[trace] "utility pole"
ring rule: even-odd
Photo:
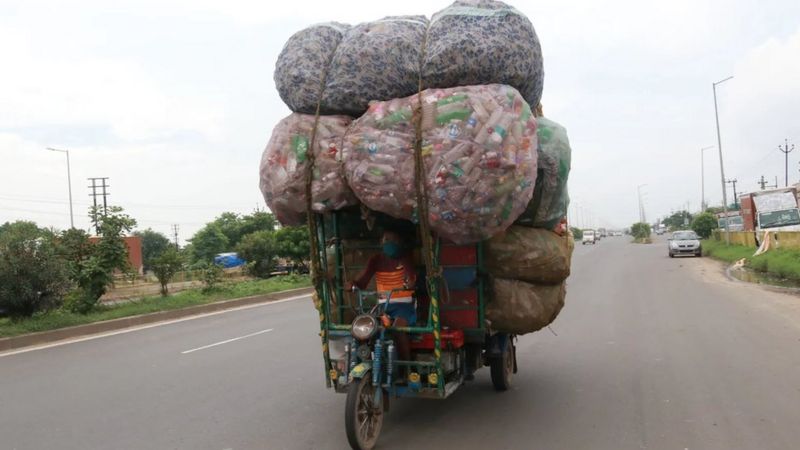
[[[173,224],[172,226],[174,238],[174,242],[176,249],[179,249],[179,242],[178,237],[179,225],[177,224]]]
[[[759,184],[762,191],[765,190],[767,183],[767,182],[764,176],[762,175],[760,179],[760,180],[757,181],[757,184]]]
[[[95,224],[96,232],[98,235],[100,232],[97,217],[97,208],[98,210],[97,197],[102,194],[103,199],[103,216],[107,215],[107,197],[109,194],[106,189],[110,186],[106,184],[107,177],[94,177],[87,179],[91,182],[91,186],[87,186],[93,191],[90,195],[93,199],[93,215],[92,217]],[[99,194],[98,189],[103,189]]]
[[[723,209],[724,217],[727,217],[727,201],[725,179],[722,150],[720,129],[719,122],[716,89],[717,85],[734,78],[731,76],[727,78],[717,82],[712,83],[712,87],[714,100],[716,128],[718,141],[718,145],[717,145],[720,163],[721,179],[723,199]],[[726,241],[726,245],[730,245],[730,229],[728,220],[725,221]]]
[[[778,178],[779,177],[775,176],[775,184],[772,186],[770,187],[777,189],[778,187]]]
[[[734,205],[738,206],[737,195],[736,187],[737,179],[734,179],[730,180],[726,180],[727,185],[728,184],[732,184],[733,188],[734,198]]]
[[[789,147],[788,139],[785,139],[785,143],[784,146],[778,146],[778,148],[785,156],[785,186],[789,187],[788,186],[788,154],[795,149],[794,143]]]

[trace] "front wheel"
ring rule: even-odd
[[[352,449],[357,450],[370,450],[374,448],[380,434],[383,420],[383,411],[381,406],[375,402],[375,390],[368,372],[362,379],[352,382],[348,389],[345,416],[345,425],[347,437]]]
[[[511,387],[513,374],[515,371],[515,350],[512,338],[509,336],[508,341],[501,356],[494,357],[490,359],[490,364],[491,380],[496,391],[506,391]]]

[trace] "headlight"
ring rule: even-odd
[[[354,338],[360,341],[368,340],[374,335],[378,328],[378,323],[376,318],[370,315],[365,314],[357,316],[354,320],[353,319],[351,333]]]

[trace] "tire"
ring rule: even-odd
[[[669,256],[670,258],[674,258],[675,255],[671,252],[669,252]]]
[[[511,336],[503,353],[500,357],[495,357],[490,360],[490,364],[491,380],[496,391],[505,391],[509,389],[512,384],[513,373],[515,373],[515,350]]]
[[[382,408],[374,406],[374,390],[370,374],[366,373],[362,379],[352,382],[348,389],[345,412],[345,426],[348,442],[353,450],[370,450],[374,448],[380,435],[383,419],[383,412]]]
[[[702,257],[702,252],[698,252],[693,255],[696,257]]]

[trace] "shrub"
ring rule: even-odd
[[[651,229],[649,224],[639,222],[641,223],[636,223],[631,226],[631,232],[635,239],[645,239],[649,237],[651,233]]]
[[[162,296],[168,296],[168,283],[175,277],[176,273],[182,269],[184,265],[183,258],[179,251],[173,247],[169,247],[161,255],[151,260],[151,267],[154,274],[158,280],[160,285],[160,291]]]
[[[712,232],[717,226],[717,220],[713,214],[709,213],[702,213],[694,218],[691,224],[691,229],[695,231],[701,239],[706,239],[710,237]]]
[[[58,260],[52,233],[32,227],[7,224],[0,235],[0,307],[11,317],[28,317],[39,311],[44,311],[60,306],[69,284],[67,271],[62,261]]]
[[[575,239],[580,240],[582,239],[583,235],[583,230],[582,230],[579,228],[575,227],[571,227],[570,229]]]
[[[206,263],[199,268],[201,280],[203,283],[203,287],[202,291],[207,293],[213,290],[222,280],[224,272],[222,267],[216,264],[210,263]]]
[[[267,278],[274,266],[277,253],[277,247],[274,232],[264,230],[251,233],[243,237],[236,250],[239,256],[247,262],[246,269],[251,275],[262,278]]]

